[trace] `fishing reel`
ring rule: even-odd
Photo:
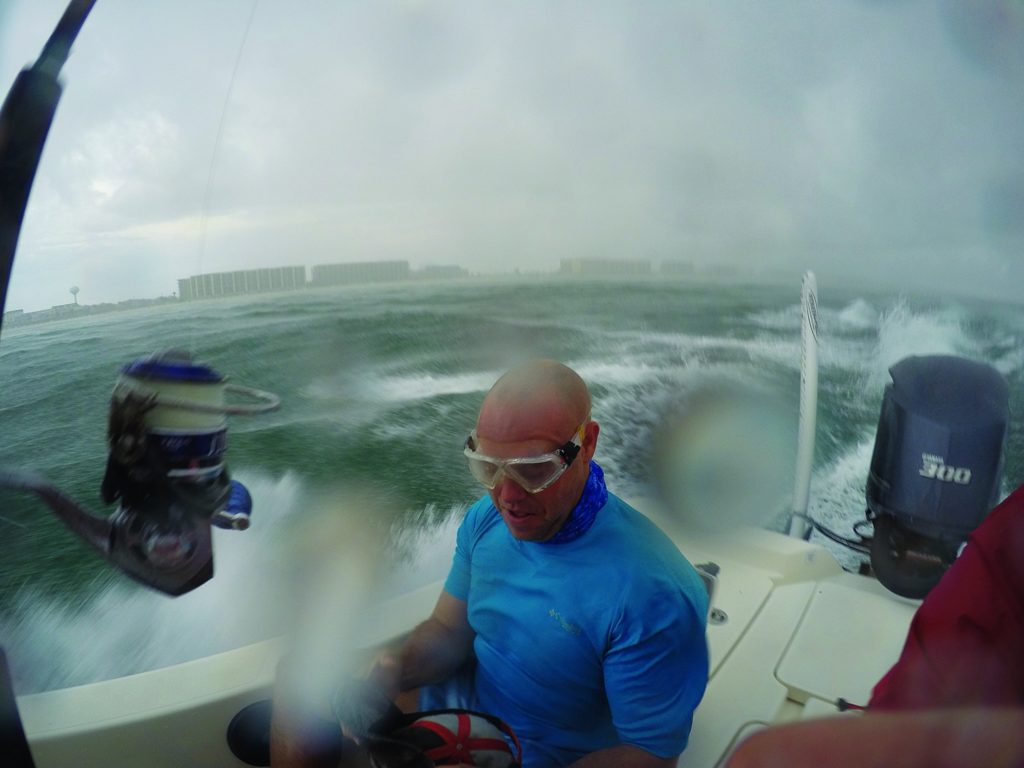
[[[180,351],[172,351],[135,361],[124,368],[112,394],[108,425],[108,459],[100,493],[105,504],[118,503],[117,511],[105,519],[94,516],[40,476],[30,472],[0,470],[0,485],[36,492],[70,529],[133,579],[172,596],[183,594],[205,583],[213,576],[212,526],[242,531],[249,527],[253,499],[246,488],[230,476],[224,459],[227,449],[227,414],[248,415],[270,411],[280,406],[278,397],[270,393],[227,383],[227,378]],[[227,392],[255,401],[247,405],[226,405]]]

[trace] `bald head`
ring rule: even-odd
[[[559,362],[551,360],[535,360],[516,366],[498,380],[484,399],[477,422],[476,441],[479,452],[498,461],[549,455],[572,441],[580,448],[568,458],[562,452],[563,466],[553,483],[534,493],[521,486],[515,477],[502,471],[496,484],[488,489],[491,500],[515,538],[530,541],[547,541],[560,530],[581,497],[590,473],[590,463],[596,449],[600,429],[597,422],[590,420],[590,397],[586,386],[578,374]]]
[[[477,424],[477,431],[481,437],[505,440],[549,439],[561,443],[571,431],[588,419],[592,405],[586,384],[575,371],[555,360],[534,360],[519,365],[510,370],[497,381],[484,399]]]

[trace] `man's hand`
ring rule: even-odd
[[[394,700],[402,690],[401,685],[401,664],[398,658],[388,652],[378,657],[367,676],[368,681],[377,686],[389,699]]]

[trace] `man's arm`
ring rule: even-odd
[[[673,766],[687,743],[694,711],[702,697],[708,680],[709,657],[702,614],[686,596],[657,590],[632,593],[624,610],[624,618],[616,627],[612,645],[605,654],[603,662],[606,695],[620,742],[616,748],[634,762],[618,764],[642,766]],[[604,749],[586,757],[602,761]],[[660,758],[654,752],[677,756]],[[592,765],[582,761],[581,766]]]
[[[678,756],[667,758],[661,758],[637,747],[629,745],[619,745],[591,753],[583,758],[571,764],[570,768],[670,768],[677,764]]]
[[[385,656],[378,661],[370,676],[393,698],[401,692],[446,679],[459,669],[471,656],[474,633],[469,624],[466,603],[443,590],[431,616],[415,628],[410,637],[406,640],[397,656]]]

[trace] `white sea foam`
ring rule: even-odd
[[[43,601],[33,594],[25,594],[18,624],[5,630],[13,667],[30,689],[62,687],[172,664],[257,640],[280,632],[280,577],[274,535],[283,521],[300,507],[300,487],[295,476],[286,476],[276,482],[235,473],[248,486],[256,501],[251,529],[243,533],[214,530],[215,578],[192,593],[173,599],[140,588],[118,576],[82,609]]]
[[[687,362],[695,359],[714,364],[719,356],[745,357],[753,362],[762,363],[766,362],[794,368],[800,365],[800,335],[790,338],[765,333],[748,339],[725,336],[629,332],[628,337],[634,342],[624,344],[614,363],[608,362],[605,356],[595,361],[571,362],[586,380],[596,382],[629,385],[677,367],[680,360]],[[602,350],[603,355],[612,356],[609,350]]]
[[[602,426],[603,440],[599,449],[598,459],[618,493],[628,496],[644,496],[650,493],[646,468],[638,465],[638,460],[644,459],[655,434],[666,427],[666,420],[678,416],[680,404],[696,391],[729,389],[751,393],[772,394],[772,386],[760,373],[756,364],[744,362],[708,362],[697,355],[691,355],[671,365],[658,368],[644,368],[645,376],[618,386],[596,389],[593,406],[594,417]]]
[[[398,402],[435,397],[441,395],[461,394],[479,392],[486,392],[501,374],[500,370],[460,374],[440,375],[426,373],[386,378],[374,385],[374,389],[385,399]]]
[[[374,594],[365,587],[371,578],[384,589],[383,564],[389,563],[386,589],[393,594],[444,575],[450,561],[455,529],[464,509],[452,509],[443,515],[431,509],[421,517],[426,527],[408,529],[398,536],[399,556],[390,558],[366,544],[360,526],[365,511],[338,504],[337,516],[343,528],[323,536],[323,499],[314,499],[295,474],[273,479],[240,471],[234,475],[249,487],[256,502],[252,527],[244,532],[215,531],[215,578],[189,594],[172,599],[138,587],[116,575],[84,608],[47,601],[31,590],[21,594],[15,620],[2,629],[19,693],[70,686],[179,663],[282,634],[295,621],[297,599],[319,597],[329,611],[348,613],[343,618],[351,623],[351,612]],[[323,576],[309,574],[310,560],[334,563],[328,578],[344,582],[325,585]],[[311,558],[306,532],[314,524],[317,550]],[[333,542],[328,552],[324,540]],[[321,522],[309,519],[319,514]]]
[[[799,302],[780,309],[759,311],[750,315],[748,319],[754,324],[767,329],[792,331],[799,333],[802,321],[802,308]]]
[[[870,360],[868,373],[872,384],[875,388],[888,380],[888,369],[897,362],[911,355],[961,355],[974,358],[980,357],[978,346],[965,329],[959,312],[952,309],[937,311],[913,312],[905,300],[900,300],[882,314],[880,319],[877,345]]]
[[[871,304],[862,298],[858,298],[846,306],[836,314],[836,319],[841,327],[859,330],[873,329],[878,325],[879,313]]]
[[[430,503],[424,509],[410,515],[404,515],[397,520],[392,532],[392,539],[398,566],[389,573],[384,588],[385,594],[390,595],[403,593],[446,576],[454,553],[456,533],[467,509],[466,505],[457,504],[443,509]]]
[[[768,361],[795,367],[799,365],[800,353],[799,334],[791,338],[768,335],[759,335],[750,340],[724,336],[699,336],[685,337],[680,344],[681,349],[688,353],[722,351],[743,352],[753,360]]]
[[[825,368],[833,367],[843,371],[862,371],[868,367],[877,347],[877,335],[866,331],[861,331],[855,334],[831,333],[832,326],[823,326],[824,330],[819,332],[818,356],[820,365]]]
[[[1015,373],[1024,369],[1024,344],[1010,351],[993,362],[994,366],[999,372],[1008,377]]]
[[[646,368],[655,372],[666,365],[671,365],[675,362],[666,356],[666,352],[673,352],[676,358],[682,357],[687,358],[700,353],[729,352],[740,352],[754,359],[795,365],[799,364],[799,325],[794,336],[788,337],[775,334],[762,334],[750,339],[746,339],[723,335],[691,334],[679,332],[660,332],[639,330],[617,331],[589,331],[592,336],[615,340],[619,344],[613,348],[600,350],[603,355],[600,362],[579,363],[601,376],[605,371],[603,366],[608,365],[611,372],[616,373],[613,365],[627,367],[626,359],[641,359],[641,350],[647,353],[642,359]],[[627,382],[640,374],[625,373],[621,378]],[[607,363],[607,357],[618,358],[616,365]]]
[[[370,376],[360,381],[357,396],[365,400],[379,400],[399,403],[427,399],[440,396],[486,392],[503,372],[501,369],[491,371],[478,371],[456,374],[415,373],[398,375]]]
[[[866,505],[864,490],[874,446],[874,434],[869,432],[831,463],[814,471],[811,484],[811,495],[808,510],[811,517],[824,526],[844,536],[855,538],[852,532],[853,524],[864,518],[863,512]],[[826,546],[843,566],[849,569],[856,569],[863,556],[841,546],[815,532],[813,540]]]
[[[569,361],[569,366],[576,370],[585,381],[594,382],[611,389],[627,387],[641,383],[662,375],[666,372],[666,367],[652,365],[645,361],[630,359],[613,362],[607,361]]]

